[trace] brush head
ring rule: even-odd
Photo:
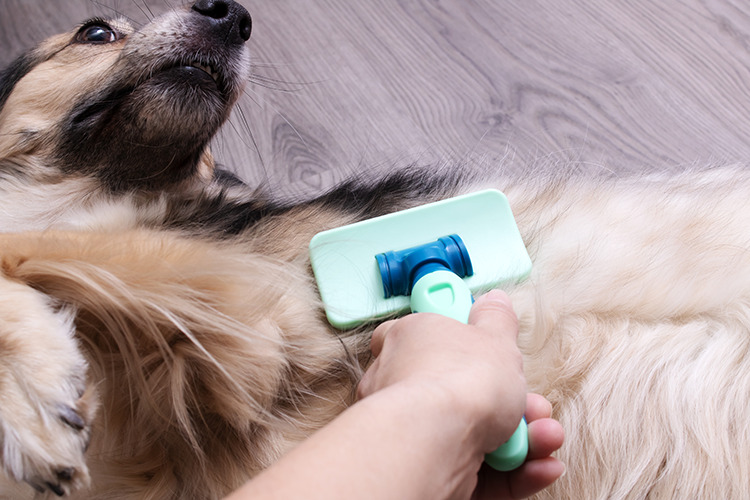
[[[485,190],[394,213],[319,233],[310,242],[310,259],[329,322],[337,328],[346,329],[365,323],[408,312],[410,308],[410,297],[400,296],[385,298],[384,287],[376,255],[391,251],[400,251],[432,242],[447,235],[457,234],[463,242],[471,260],[474,274],[465,278],[465,282],[473,293],[482,293],[494,288],[519,282],[527,278],[531,270],[531,262],[517,227],[507,199],[499,190]]]
[[[449,270],[461,278],[473,275],[473,270],[469,254],[459,235],[449,235],[432,242],[398,251],[388,251],[375,256],[378,264],[383,284],[384,298],[389,298],[396,295],[410,295],[415,283],[426,274],[441,269]]]

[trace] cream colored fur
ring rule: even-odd
[[[267,466],[346,407],[368,355],[368,328],[342,334],[326,325],[308,267],[305,247],[315,232],[353,221],[355,217],[317,203],[265,218],[233,238],[222,239],[162,228],[167,200],[161,196],[111,195],[90,177],[70,175],[49,181],[56,126],[71,102],[124,71],[115,61],[122,44],[99,53],[91,47],[60,48],[71,34],[55,37],[36,50],[49,52],[47,61],[22,80],[0,113],[0,163],[25,167],[26,176],[0,178],[0,433],[5,480],[0,485],[0,497],[32,497],[32,487],[55,481],[73,499],[218,499]],[[543,173],[520,180],[486,174],[486,181],[461,188],[470,191],[491,185],[506,192],[535,266],[528,281],[508,288],[521,323],[520,342],[530,388],[548,397],[568,437],[559,455],[569,472],[539,499],[750,499],[750,402],[750,170],[745,165],[623,179],[592,179]],[[207,152],[194,179],[177,188],[185,192],[207,192],[213,163]],[[55,77],[57,72],[75,70],[87,75],[74,90]],[[57,86],[55,100],[37,101],[41,85]],[[149,28],[139,32],[141,47],[148,47]],[[179,26],[179,15],[171,12],[164,25]],[[163,36],[156,52],[167,51]],[[421,201],[405,198],[403,206]]]
[[[750,498],[748,451],[750,447],[747,394],[750,389],[750,252],[750,203],[747,196],[750,176],[746,168],[740,167],[604,182],[576,180],[531,194],[512,188],[508,191],[535,265],[530,281],[512,293],[522,324],[521,344],[526,356],[526,369],[531,389],[544,393],[555,405],[555,415],[567,430],[566,443],[559,457],[568,464],[568,475],[540,498]]]

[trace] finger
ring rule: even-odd
[[[510,472],[502,472],[496,471],[483,464],[479,474],[478,486],[471,500],[489,500],[501,498],[519,499],[528,497],[548,487],[565,473],[565,465],[554,457],[545,458],[526,462],[520,468]]]
[[[562,476],[565,472],[565,465],[554,457],[548,457],[546,458],[526,462],[522,467],[518,469],[508,476],[508,487],[512,498],[519,499],[528,497],[540,491],[549,486]]]
[[[372,335],[371,339],[370,348],[373,356],[378,357],[382,349],[388,330],[393,326],[393,323],[397,320],[389,320],[379,325],[375,330]]]
[[[518,332],[518,320],[509,297],[505,292],[498,290],[493,290],[478,299],[472,307],[469,318],[469,324],[477,326],[488,331],[497,332],[510,332],[516,339]]]
[[[525,415],[528,423],[540,419],[551,417],[552,407],[548,400],[542,396],[534,393],[529,393],[527,396],[526,410]]]
[[[544,418],[528,423],[529,443],[528,460],[542,459],[548,457],[562,446],[564,439],[564,431],[560,423],[555,420],[548,418]]]
[[[374,363],[368,368],[364,376],[359,382],[357,386],[356,393],[357,400],[360,400],[366,397],[375,392],[373,377],[373,373],[377,372],[379,363],[377,358]]]

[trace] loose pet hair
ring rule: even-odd
[[[136,30],[123,19],[92,19],[27,51],[0,74],[0,435],[3,472],[0,494],[9,499],[57,494],[83,499],[218,499],[232,491],[340,413],[350,402],[368,356],[370,326],[347,332],[334,331],[324,319],[305,251],[312,235],[325,229],[491,185],[506,191],[535,267],[529,280],[507,287],[520,320],[520,342],[530,389],[547,396],[568,437],[559,455],[569,472],[538,499],[750,498],[750,361],[750,169],[740,166],[620,179],[546,175],[512,178],[459,166],[449,170],[400,171],[375,183],[350,181],[311,202],[279,203],[216,167],[207,144],[228,117],[249,75],[250,14],[231,0],[201,0],[189,7],[173,10]]]

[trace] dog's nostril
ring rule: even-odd
[[[224,0],[200,0],[193,5],[192,9],[205,16],[215,19],[224,19],[229,13],[229,4]]]
[[[252,20],[249,14],[245,8],[233,0],[199,0],[192,7],[193,11],[203,16],[212,20],[211,23],[220,30],[227,30],[226,34],[230,36],[226,40],[231,43],[242,44],[250,38],[252,27]]]
[[[240,35],[242,39],[246,41],[250,38],[252,29],[252,21],[250,16],[246,15],[241,18],[239,27],[240,31]]]

